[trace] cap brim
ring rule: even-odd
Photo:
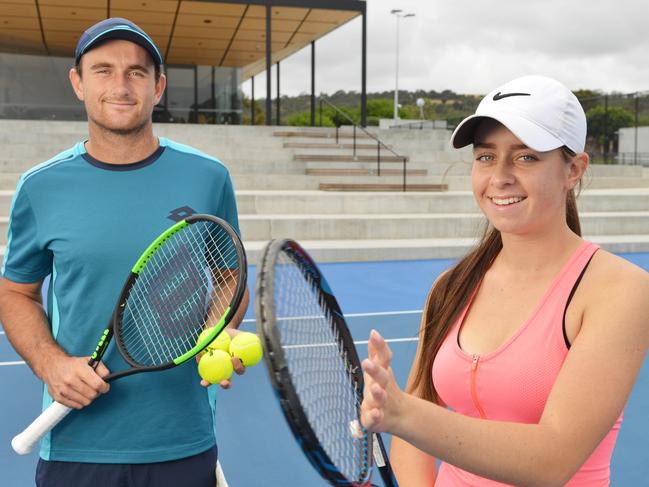
[[[530,121],[515,114],[501,113],[497,115],[491,115],[486,113],[472,115],[463,120],[456,128],[451,137],[451,143],[454,148],[461,148],[474,143],[475,136],[475,132],[480,123],[484,119],[491,119],[495,120],[503,125],[509,130],[522,142],[527,146],[535,151],[544,152],[556,149],[565,145],[562,141],[554,136],[545,129]]]

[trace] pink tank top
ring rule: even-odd
[[[585,241],[575,252],[556,277],[527,321],[495,351],[478,356],[465,353],[459,346],[458,334],[473,298],[469,302],[445,339],[435,359],[432,370],[432,379],[442,401],[454,410],[468,416],[500,421],[507,421],[534,424],[540,420],[547,399],[568,352],[563,326],[564,314],[572,292],[598,246]],[[597,487],[609,485],[611,456],[622,420],[623,413],[607,435],[580,469],[566,485],[570,487]],[[443,462],[440,467],[435,487],[462,487],[503,486],[507,484],[485,479]]]

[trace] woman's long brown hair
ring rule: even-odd
[[[502,247],[501,233],[493,227],[487,226],[478,246],[474,249],[447,272],[439,278],[429,295],[423,317],[423,323],[417,360],[418,365],[408,392],[414,392],[424,399],[438,403],[439,398],[431,379],[432,365],[444,339],[466,305],[469,299]],[[569,228],[579,236],[581,231],[574,190],[569,190],[566,199],[566,218]],[[568,160],[568,154],[563,156]]]

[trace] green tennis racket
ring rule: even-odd
[[[177,366],[190,360],[207,346],[226,326],[235,315],[245,293],[247,271],[246,256],[240,238],[228,223],[214,216],[197,214],[178,222],[153,241],[136,262],[127,278],[108,325],[102,334],[89,362],[93,369],[99,364],[113,336],[120,354],[131,368],[113,373],[103,379],[109,382],[136,373],[162,370]],[[12,441],[12,446],[18,454],[27,454],[38,441],[61,421],[73,409],[54,401],[39,417]],[[199,336],[206,328],[212,331],[198,340]]]

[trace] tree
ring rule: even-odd
[[[603,154],[609,154],[611,151],[611,142],[616,143],[616,138],[618,130],[623,127],[633,126],[635,120],[633,114],[624,108],[614,106],[607,109],[604,106],[600,105],[590,109],[586,113],[589,135],[595,139]]]

